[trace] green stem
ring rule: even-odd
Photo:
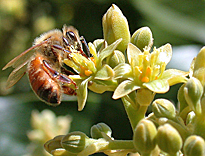
[[[132,150],[134,149],[133,141],[131,140],[112,140],[114,141],[110,141],[108,147],[108,149],[113,150],[127,149]]]
[[[203,115],[197,115],[195,119],[194,126],[194,132],[193,133],[202,137],[205,139],[205,116]]]
[[[130,102],[123,97],[122,100],[123,103],[127,114],[130,121],[131,126],[134,132],[134,130],[139,121],[145,117],[145,114],[147,110],[148,106],[140,106],[136,109],[134,108]]]

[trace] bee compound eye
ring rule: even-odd
[[[72,40],[75,41],[77,41],[77,37],[76,36],[74,33],[75,32],[69,31],[67,33],[66,31],[66,36]]]

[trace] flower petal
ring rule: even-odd
[[[114,76],[114,71],[109,65],[105,64],[106,65],[102,65],[104,66],[99,70],[98,71],[96,74],[94,79],[103,80],[108,80],[113,78]]]
[[[96,61],[98,57],[97,56],[96,48],[95,48],[94,44],[93,44],[89,42],[88,44],[90,51],[90,52],[93,56],[93,57]]]
[[[114,91],[116,87],[116,85],[109,85],[97,83],[97,82],[101,82],[99,81],[95,82],[94,80],[91,85],[88,86],[89,90],[93,91],[93,92],[101,94],[105,92],[106,91]],[[104,80],[103,82],[105,82]]]
[[[166,45],[162,46],[161,47],[157,49],[158,51],[159,49],[160,53],[158,57],[158,62],[165,62],[167,65],[170,61],[172,56],[172,48],[170,44],[168,42]]]
[[[168,81],[159,79],[157,80],[155,80],[148,83],[143,83],[143,86],[156,93],[166,93],[169,89],[169,85]]]
[[[180,70],[174,69],[167,69],[169,70],[165,70],[160,78],[161,79],[165,80],[165,78],[168,82],[170,86],[174,85],[178,83],[182,83],[187,81],[187,80],[186,76],[190,73],[189,72],[185,72]]]
[[[79,82],[78,89],[76,90],[78,102],[78,110],[80,111],[84,108],[87,98],[87,94],[88,90],[87,89],[88,83],[92,77],[90,77],[84,80],[80,83]]]
[[[199,52],[197,56],[194,64],[193,77],[197,78],[202,84],[203,86],[205,83],[205,73],[204,75],[205,69],[205,60],[204,62],[205,56],[205,45]]]
[[[130,65],[125,63],[122,63],[120,64],[114,68],[115,76],[115,77],[113,78],[118,79],[123,77],[126,78],[128,74],[129,75],[132,71],[131,66]]]
[[[128,44],[127,53],[128,61],[130,65],[134,66],[138,66],[139,65],[138,60],[138,55],[141,54],[142,54],[142,53],[139,48],[138,48],[134,45],[131,43]]]
[[[79,66],[76,65],[73,61],[68,59],[64,59],[64,63],[68,66],[72,68],[73,70],[79,74],[81,70],[79,67]]]
[[[126,95],[127,95],[133,91],[139,89],[140,87],[141,86],[136,86],[134,82],[135,81],[128,80],[123,81],[120,85],[119,83],[119,85],[114,92],[113,97],[111,98],[116,99],[118,99]]]
[[[111,55],[118,45],[122,40],[123,39],[119,39],[113,43],[101,51],[100,52],[98,57],[99,61],[99,63],[102,63],[103,59],[104,59],[109,56]],[[99,66],[101,66],[100,64]]]
[[[100,51],[106,47],[107,47],[107,42],[103,39],[96,39],[93,43],[94,47],[95,45],[96,51]]]

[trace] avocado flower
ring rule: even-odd
[[[146,46],[143,52],[137,47],[133,44],[129,42],[127,50],[127,56],[129,64],[125,63],[120,64],[114,68],[115,74],[115,79],[117,79],[121,82],[115,90],[113,95],[113,99],[118,99],[127,95],[136,90],[146,89],[154,93],[165,93],[169,90],[170,86],[174,85],[174,84],[186,82],[187,80],[186,76],[188,75],[188,72],[181,71],[176,69],[169,69],[165,70],[166,66],[171,59],[172,55],[172,48],[170,44],[167,44],[158,48],[153,47],[153,52],[150,53],[150,47]]]
[[[87,92],[88,92],[87,88],[97,93],[102,93],[106,91],[114,91],[117,85],[117,80],[114,79],[114,70],[107,63],[106,59],[109,60],[108,58],[112,55],[114,54],[116,48],[121,41],[121,39],[119,39],[110,45],[108,46],[106,41],[102,40],[103,39],[99,39],[97,40],[96,40],[92,43],[88,43],[89,48],[91,56],[92,57],[88,57],[76,51],[77,52],[74,51],[70,53],[68,58],[64,60],[64,63],[75,71],[76,75],[69,75],[70,78],[76,82],[77,86],[77,90],[76,90],[78,101],[78,109],[79,111],[83,109],[85,105],[87,98]]]

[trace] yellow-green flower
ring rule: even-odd
[[[37,110],[33,110],[31,116],[31,124],[32,130],[28,132],[28,134],[27,135],[30,141],[30,143],[28,147],[30,155],[36,155],[47,156],[51,155],[47,153],[43,148],[43,144],[47,141],[51,139],[57,135],[63,134],[67,134],[70,128],[70,125],[72,120],[71,116],[67,115],[68,116],[60,116],[56,117],[56,116],[52,111],[48,110],[43,110],[40,114]]]
[[[103,40],[95,40],[93,44],[91,43],[88,44],[92,57],[86,57],[80,53],[76,52],[72,52],[69,56],[71,56],[69,58],[64,60],[64,63],[68,66],[72,68],[78,75],[70,75],[69,77],[74,80],[77,84],[78,89],[77,90],[78,106],[78,110],[82,110],[84,108],[87,97],[87,88],[89,87],[89,89],[97,93],[102,93],[106,91],[112,91],[116,88],[117,82],[114,78],[114,70],[107,64],[106,63],[106,58],[114,54],[114,51],[118,45],[121,41],[121,38],[113,43],[107,47],[107,43]],[[89,81],[89,85],[88,84]]]
[[[141,50],[131,43],[129,43],[128,46],[127,51],[127,55],[129,64],[123,63],[120,64],[114,68],[115,74],[115,78],[120,80],[121,81],[122,81],[116,89],[113,96],[114,99],[117,99],[129,94],[130,93],[135,90],[146,88],[155,93],[164,93],[168,91],[170,86],[178,83],[185,82],[186,82],[186,78],[187,72],[179,71],[181,70],[171,69],[165,70],[166,66],[169,62],[171,60],[172,54],[172,49],[170,44],[167,44],[159,48],[158,49],[154,48],[152,53],[150,53],[150,49],[149,47],[145,47],[143,53]]]
[[[191,77],[192,76],[196,78],[201,82],[202,86],[204,86],[205,82],[205,73],[204,75],[205,69],[205,60],[204,62],[205,56],[205,47],[203,47],[199,52],[196,58],[193,62],[190,69],[192,71],[190,72],[194,74],[189,76]]]

